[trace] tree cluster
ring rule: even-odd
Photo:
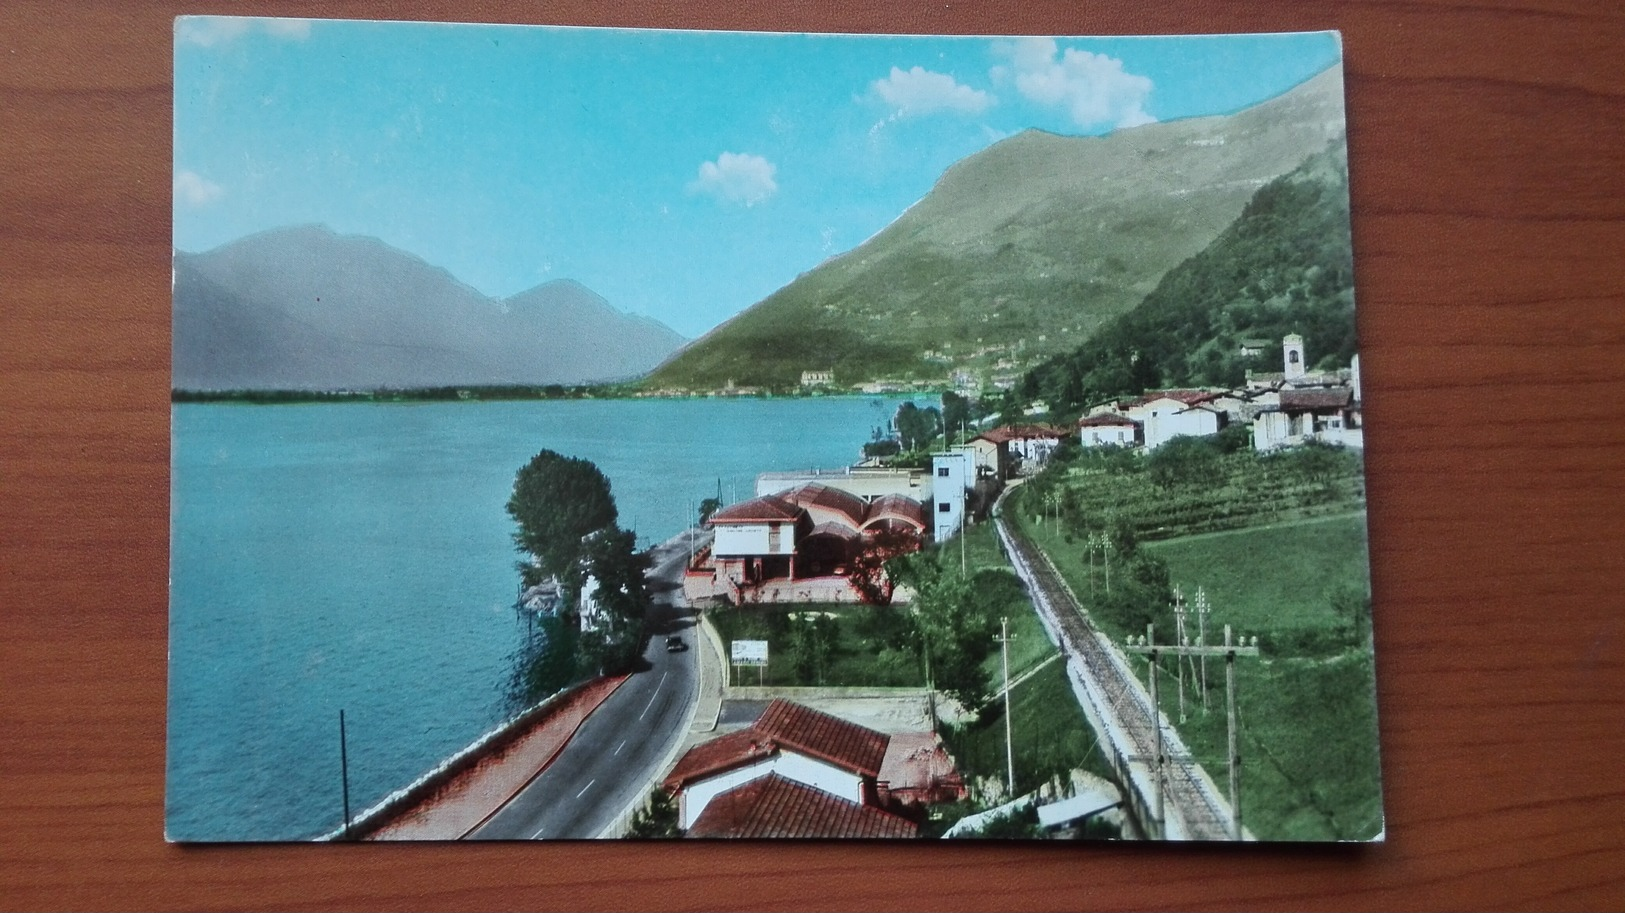
[[[989,696],[990,680],[982,662],[994,651],[1001,617],[1025,611],[1025,594],[1019,581],[1010,572],[986,567],[967,576],[944,567],[935,552],[920,552],[898,561],[898,576],[916,591],[907,625],[897,636],[920,651],[934,688],[952,697],[968,708],[980,708]]]
[[[925,449],[932,440],[942,433],[942,415],[936,407],[919,408],[912,402],[905,402],[898,408],[893,421],[902,449],[906,451],[915,451]]]
[[[636,551],[634,534],[617,526],[617,511],[607,478],[589,461],[543,449],[519,470],[506,508],[518,525],[514,538],[518,550],[529,557],[518,566],[527,586],[551,576],[559,581],[566,605],[576,605],[589,579],[593,580],[592,595],[597,607],[592,624],[579,643],[584,665],[601,673],[626,666],[642,652],[644,617],[650,602],[645,575],[648,559]]]

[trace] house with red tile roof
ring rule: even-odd
[[[896,758],[890,750],[894,737],[781,698],[772,702],[752,726],[696,746],[684,755],[664,781],[664,787],[678,798],[679,824],[691,837],[914,837],[917,824],[897,812],[933,801],[953,801],[965,795],[961,781],[932,733],[913,734],[901,740]],[[883,770],[900,779],[896,786],[882,779]]]
[[[1142,429],[1140,423],[1123,415],[1107,412],[1082,417],[1077,424],[1080,432],[1080,442],[1085,447],[1098,447],[1107,446],[1130,447],[1137,446],[1141,441]]]
[[[998,478],[1006,478],[1013,473],[1026,474],[1035,471],[1043,465],[1069,431],[1048,424],[1021,424],[996,427],[982,432],[971,439],[969,445],[976,455],[978,469],[985,467]]]
[[[869,502],[843,489],[811,481],[774,494],[764,495],[724,507],[711,515],[706,522],[715,533],[712,545],[697,556],[684,578],[685,593],[692,602],[722,599],[735,603],[764,601],[859,601],[861,594],[845,579],[852,562],[883,535],[912,539],[915,548],[924,542],[926,511],[919,502],[900,494],[885,495]]]

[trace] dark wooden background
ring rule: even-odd
[[[715,0],[459,4],[452,2],[73,3],[10,0],[0,5],[0,744],[0,908],[540,909],[1625,908],[1625,886],[1625,392],[1625,7],[1611,0],[1392,0],[1388,2],[933,2],[902,0],[734,5]],[[174,847],[162,841],[167,579],[171,16],[188,12],[816,31],[1087,34],[1340,29],[1344,32],[1362,359],[1369,410],[1369,488],[1388,841],[1376,847],[1068,845],[607,844]]]

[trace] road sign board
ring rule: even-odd
[[[733,665],[752,666],[766,666],[768,661],[768,642],[764,640],[737,640],[731,642],[731,661]]]

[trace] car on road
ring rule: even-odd
[[[686,649],[686,645],[679,635],[674,634],[666,636],[665,647],[668,652],[679,652]]]

